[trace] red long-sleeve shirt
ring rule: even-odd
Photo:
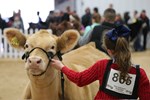
[[[72,70],[67,67],[66,66],[62,68],[62,72],[68,77],[68,79],[75,83],[79,86],[84,86],[89,84],[97,80],[99,80],[99,84],[102,84],[103,80],[103,78],[108,60],[106,59],[102,60],[101,60],[97,62],[92,66],[88,68],[88,69],[81,72],[76,72]],[[140,69],[140,75],[139,84],[138,93],[139,99],[144,100],[149,100],[150,96],[150,83],[148,78],[145,72],[141,67]],[[119,98],[109,95],[100,90],[99,90],[94,100],[106,99],[109,100],[115,99],[119,99]],[[134,74],[136,74],[136,68],[132,67],[129,72],[129,73]],[[117,64],[112,63],[114,64],[111,65],[111,69],[112,68],[117,70],[118,68]],[[97,88],[99,88],[98,86]]]

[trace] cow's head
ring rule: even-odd
[[[59,37],[56,36],[52,34],[45,30],[41,30],[29,36],[26,36],[19,31],[19,30],[13,28],[9,28],[4,31],[6,37],[8,41],[11,46],[17,49],[21,49],[20,48],[24,49],[24,53],[23,58],[27,59],[26,60],[25,69],[27,69],[28,72],[33,75],[39,75],[46,71],[48,66],[49,66],[50,59],[58,52],[65,53],[72,49],[76,44],[79,38],[79,33],[75,30],[70,30],[66,31]]]

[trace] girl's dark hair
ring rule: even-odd
[[[129,49],[129,44],[127,39],[123,37],[118,37],[116,41],[112,41],[109,37],[105,35],[104,40],[104,44],[106,48],[112,50],[113,52],[114,57],[115,61],[119,67],[119,70],[121,71],[121,75],[123,76],[124,79],[127,75],[128,71],[131,66],[131,53]]]

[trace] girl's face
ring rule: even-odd
[[[108,54],[112,57],[113,57],[113,50],[107,49]]]

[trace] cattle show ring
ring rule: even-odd
[[[16,58],[14,57],[10,58],[4,57],[6,58],[1,57],[0,60],[0,100],[22,100],[20,99],[27,84],[30,80],[25,69],[25,60],[22,60],[20,55],[20,57]],[[89,66],[93,64],[97,61],[95,60],[106,58],[105,54],[104,54],[97,50],[93,49],[93,44],[89,44],[84,46],[66,53],[67,54],[63,56],[64,62],[67,65],[74,66],[74,69],[78,70],[82,70],[87,68],[89,64]],[[149,47],[146,51],[136,52],[132,51],[132,61],[134,64],[138,64],[145,70],[148,77],[150,80],[150,43],[148,43],[148,47]],[[68,89],[66,89],[66,93],[69,88],[73,90],[75,85],[73,83],[70,85],[68,85]],[[67,31],[65,36],[70,36],[68,35],[71,33],[72,35],[74,31],[68,31],[68,34]],[[44,49],[32,50],[38,52],[38,50],[41,51]],[[64,52],[66,51],[63,47],[62,51]],[[44,34],[48,34],[44,31],[40,31],[43,32]],[[67,81],[66,84],[69,84],[67,79],[64,81]],[[68,44],[70,47],[71,49],[72,47],[72,45]],[[95,55],[92,55],[91,52],[95,53]],[[19,45],[17,44],[13,44],[17,46]],[[76,95],[71,93],[70,95]],[[74,36],[73,39],[77,37],[75,36]],[[86,66],[87,67],[85,68],[82,66]],[[40,32],[36,34],[41,34]],[[61,42],[64,41],[64,40],[61,40]],[[73,41],[69,42],[72,43],[73,43]],[[93,87],[94,90],[96,88],[94,87]],[[45,41],[47,37],[48,36],[46,36]],[[62,36],[63,39],[65,38],[63,38],[64,36]],[[17,38],[12,37],[15,39]],[[17,31],[16,34],[18,34]],[[96,87],[99,88],[99,86]],[[55,90],[54,88],[53,92]],[[74,89],[73,93],[75,91]],[[36,41],[38,42],[37,39]],[[45,47],[40,47],[43,48]],[[75,99],[78,100],[80,99]],[[80,88],[79,86],[78,88]],[[91,89],[92,91],[92,87]],[[68,98],[70,98],[69,96]],[[8,32],[9,34],[9,31]],[[72,40],[72,37],[71,38]],[[30,40],[31,42],[31,39]],[[33,43],[33,40],[32,41]],[[88,60],[85,60],[86,59]]]

